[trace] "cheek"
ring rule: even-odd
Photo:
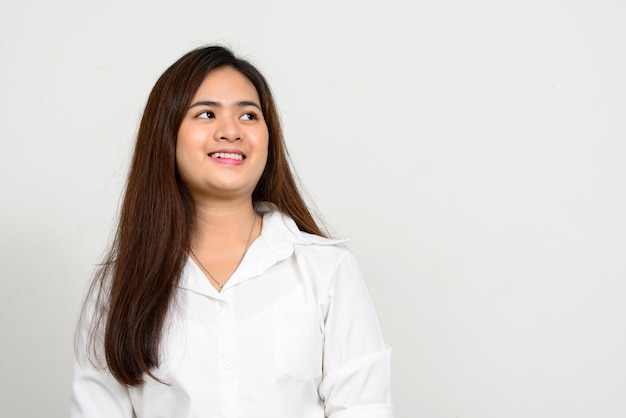
[[[263,170],[264,170],[268,163],[270,150],[269,149],[269,139],[266,137],[259,146],[263,151],[262,153],[263,157]]]
[[[179,138],[176,140],[175,149],[175,161],[177,168],[181,165],[183,157],[183,152],[184,146]]]
[[[175,164],[176,172],[180,175],[182,175],[181,170],[182,167],[184,167],[183,159],[179,148],[177,146],[175,154]]]
[[[191,162],[188,144],[183,140],[179,138],[176,142],[175,157],[175,162],[176,170],[183,182],[187,183],[188,179],[188,174],[191,170],[190,168]]]

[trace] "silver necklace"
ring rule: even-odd
[[[193,257],[198,263],[200,266],[208,275],[219,287],[220,291],[222,290],[225,284],[220,283],[209,271],[203,264],[193,250],[190,247],[189,249]],[[257,215],[255,211],[253,213],[253,223],[242,255],[237,266],[242,262],[249,247],[251,239],[254,229],[256,223]]]

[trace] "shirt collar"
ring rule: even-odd
[[[263,225],[261,235],[252,243],[240,265],[225,285],[222,293],[217,292],[200,269],[190,257],[188,257],[181,276],[179,287],[219,299],[223,299],[224,294],[240,283],[259,276],[277,263],[291,256],[296,245],[336,245],[348,240],[330,239],[307,233],[299,230],[294,220],[277,210],[275,206],[266,202],[255,204],[255,208],[263,217]]]

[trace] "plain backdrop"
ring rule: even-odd
[[[162,71],[185,52],[206,43],[221,42],[258,65],[270,81],[278,103],[293,163],[312,200],[338,235],[351,238],[350,247],[360,261],[388,343],[393,347],[393,393],[396,418],[625,417],[626,409],[626,3],[618,0],[419,1],[168,1],[2,0],[0,7],[0,327],[0,417],[62,417],[67,415],[74,330],[83,292],[109,241],[126,175],[132,143],[148,93]]]

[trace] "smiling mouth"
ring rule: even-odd
[[[209,157],[213,158],[222,159],[227,159],[242,160],[246,158],[243,155],[234,153],[230,153],[216,152],[217,153],[213,153],[209,154]]]

